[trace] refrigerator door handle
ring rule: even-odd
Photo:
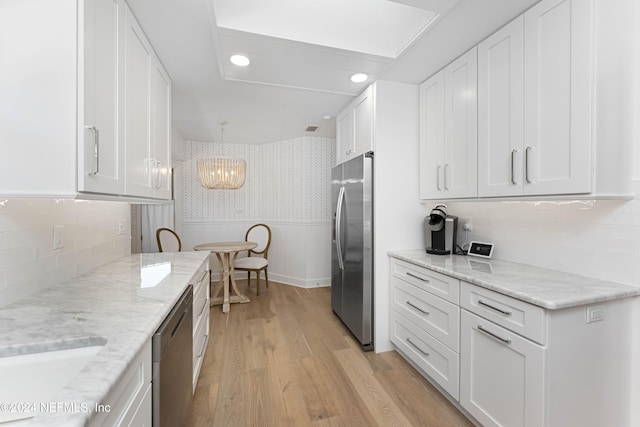
[[[337,204],[336,211],[336,242],[337,256],[340,270],[344,270],[344,266],[342,248],[341,240],[342,232],[342,210],[344,198],[345,188],[346,187],[342,186],[339,191]]]

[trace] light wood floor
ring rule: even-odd
[[[395,351],[378,354],[363,352],[347,330],[330,309],[330,288],[303,289],[271,282],[269,289],[261,288],[261,296],[255,297],[255,284],[247,291],[246,281],[239,286],[253,300],[247,304],[233,304],[228,315],[223,314],[219,307],[211,307],[211,335],[195,395],[192,426],[350,426],[471,426],[468,421],[403,359]]]

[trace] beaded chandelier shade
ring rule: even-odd
[[[242,187],[245,181],[246,167],[246,161],[242,159],[221,156],[198,160],[198,176],[200,184],[205,188],[212,189],[237,189]],[[228,122],[219,122],[221,126],[221,140],[223,144],[224,125]]]

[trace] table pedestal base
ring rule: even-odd
[[[218,305],[222,305],[222,311],[228,314],[231,303],[246,303],[250,302],[250,299],[239,291],[234,276],[234,265],[237,252],[236,252],[231,260],[230,253],[216,254],[224,275],[216,287],[210,301],[210,306]],[[223,289],[225,294],[222,297],[220,294]],[[235,295],[231,294],[232,289]],[[229,284],[231,284],[231,290]]]

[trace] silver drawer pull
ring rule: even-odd
[[[202,357],[205,351],[206,346],[207,342],[208,335],[205,335],[204,338],[203,344],[200,352],[198,356],[196,357],[198,358]]]
[[[207,299],[205,296],[203,303],[203,305],[198,316],[201,316],[204,311],[204,310],[207,305]]]
[[[511,316],[512,314],[512,312],[510,311],[506,311],[488,304],[480,300],[476,301],[481,305],[491,309],[500,313],[506,316]]]
[[[503,338],[483,328],[481,324],[477,326],[478,330],[479,330],[492,337],[496,339],[505,344],[510,344],[512,340]]]
[[[406,304],[414,308],[422,313],[426,315],[429,315],[430,313],[413,304],[409,301],[406,301]]]
[[[201,282],[205,277],[207,273],[206,269],[205,271],[203,271],[201,276],[199,280],[198,278],[198,282]]]
[[[429,353],[423,350],[413,342],[411,341],[410,337],[407,337],[406,340],[410,345],[422,353],[423,355],[428,356],[429,356]]]
[[[406,272],[406,276],[407,275],[411,277],[415,278],[422,281],[426,283],[429,283],[429,280],[413,274],[409,272]]]

